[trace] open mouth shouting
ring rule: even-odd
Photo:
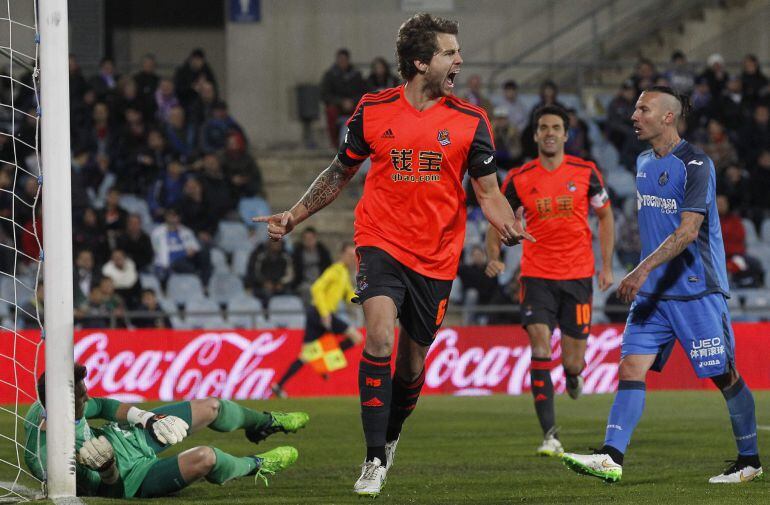
[[[456,78],[460,71],[460,70],[461,69],[457,68],[452,70],[448,73],[446,80],[446,83],[447,87],[451,89],[454,88],[454,82]]]

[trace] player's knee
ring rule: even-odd
[[[205,409],[210,412],[213,417],[212,418],[216,418],[219,412],[220,406],[220,400],[212,397],[208,397],[203,400],[204,406]]]
[[[645,380],[648,367],[642,365],[642,364],[627,360],[621,360],[618,373],[620,380],[629,381],[640,381],[644,382]]]
[[[192,467],[195,478],[202,478],[209,474],[216,464],[216,454],[212,447],[206,446],[199,446],[188,451],[189,456],[187,456],[189,463]]]
[[[551,359],[552,353],[550,346],[538,345],[532,345],[532,357],[540,359]]]
[[[207,446],[203,446],[199,448],[201,453],[200,456],[199,465],[202,471],[205,472],[204,475],[209,473],[212,470],[216,463],[216,454],[213,448]]]
[[[420,376],[424,368],[424,363],[406,363],[404,364],[398,363],[396,373],[401,381],[410,384],[415,382]]]
[[[365,345],[366,352],[372,355],[380,357],[384,356],[388,356],[392,354],[394,337],[393,330],[386,327],[375,327],[367,330],[367,337]]]
[[[739,380],[739,376],[736,370],[733,369],[728,372],[724,374],[717,376],[711,378],[712,382],[721,390],[725,390],[733,385]]]
[[[583,359],[568,358],[562,357],[562,362],[564,370],[567,375],[578,375],[582,372],[585,363]]]

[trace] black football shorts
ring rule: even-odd
[[[557,324],[562,333],[573,338],[584,339],[588,337],[590,332],[592,309],[592,277],[569,280],[558,280],[530,277],[522,277],[520,294],[522,321],[523,326],[539,323],[547,324],[552,331]]]
[[[452,284],[451,280],[433,279],[420,274],[403,265],[382,249],[370,246],[357,247],[359,263],[356,292],[359,304],[376,296],[389,296],[396,306],[400,323],[410,338],[421,345],[428,346],[432,343],[444,317]]]

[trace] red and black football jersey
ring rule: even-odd
[[[591,244],[592,236],[588,220],[589,206],[599,209],[610,204],[601,174],[594,163],[574,156],[565,155],[562,164],[552,171],[545,169],[538,158],[510,172],[502,184],[502,190],[514,210],[524,205],[527,230],[538,240],[533,243],[524,240],[521,267],[521,276],[566,280],[590,277],[594,274],[594,257]]]
[[[483,110],[453,96],[443,98],[426,110],[418,111],[405,99],[403,86],[363,96],[347,125],[349,129],[338,154],[340,161],[349,166],[357,165],[370,156],[372,165],[367,175],[364,192],[355,212],[355,241],[357,246],[373,246],[383,249],[405,266],[427,277],[450,280],[455,277],[464,240],[466,216],[466,197],[462,184],[466,170],[474,178],[496,173],[493,138],[488,118]]]

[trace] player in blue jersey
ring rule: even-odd
[[[637,183],[638,215],[643,261],[620,282],[618,293],[623,301],[632,303],[622,341],[618,390],[609,415],[603,446],[592,455],[564,454],[563,461],[572,470],[612,482],[620,480],[624,455],[632,433],[642,415],[645,398],[645,379],[648,370],[661,371],[677,339],[685,350],[698,377],[711,379],[726,399],[739,456],[723,473],[710,479],[709,483],[741,483],[759,478],[763,475],[758,453],[755,406],[752,394],[736,370],[734,360],[734,341],[726,299],[729,295],[723,242],[715,199],[715,170],[712,160],[701,151],[679,137],[676,125],[682,115],[682,102],[673,90],[667,87],[653,87],[642,93],[637,102],[632,118],[638,139],[651,143],[652,149],[640,154],[637,160]]]

